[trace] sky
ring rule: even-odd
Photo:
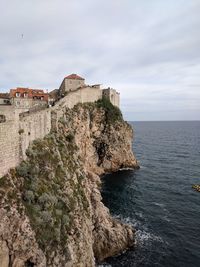
[[[5,92],[18,86],[34,88],[42,88],[51,90],[59,87],[64,77],[69,74],[76,73],[85,78],[87,84],[99,83],[116,89],[120,92],[121,100],[121,108],[126,120],[140,121],[163,120],[200,120],[200,0],[89,0],[0,0],[1,15],[0,20],[0,92]]]

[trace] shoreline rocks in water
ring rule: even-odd
[[[192,188],[197,191],[200,192],[200,185],[192,185]]]

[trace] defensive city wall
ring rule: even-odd
[[[38,138],[42,138],[51,131],[51,109],[46,109],[30,114],[22,113],[20,114],[14,113],[12,117],[0,124],[0,177],[7,173],[9,169],[17,166],[26,156],[25,152],[29,145],[32,141]]]
[[[52,116],[54,121],[59,119],[62,115],[62,111],[63,107],[71,108],[78,103],[94,102],[102,98],[105,93],[108,98],[111,93],[113,96],[112,101],[117,107],[119,104],[119,96],[112,94],[112,89],[108,89],[105,91],[101,90],[97,87],[93,87],[87,86],[88,87],[79,88],[73,91],[69,91],[66,95],[57,102],[56,102],[55,106],[32,112],[30,110],[25,112],[24,113],[24,109],[18,109],[13,106],[0,106],[0,116],[4,118],[4,120],[0,120],[0,178],[8,172],[10,168],[16,167],[22,160],[26,158],[26,151],[30,143],[36,139],[42,138],[50,132],[52,127]]]

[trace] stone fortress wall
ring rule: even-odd
[[[26,158],[26,151],[30,143],[35,140],[39,138],[42,138],[49,133],[50,133],[51,127],[51,111],[50,109],[47,109],[39,111],[31,114],[20,114],[19,118],[18,133],[20,136],[19,148],[20,160],[22,160]]]
[[[3,123],[0,123],[0,177],[7,173],[8,170],[18,165],[20,161],[19,160],[19,141],[18,126],[18,122],[10,120]]]
[[[112,104],[118,107],[120,106],[120,94],[113,89],[111,88],[107,88],[109,89],[104,89],[103,92],[103,96],[109,99]]]
[[[103,95],[107,96],[111,101],[114,105],[119,106],[119,94],[114,90],[110,89],[106,89],[102,90],[98,87],[86,86],[88,87],[81,87],[72,91],[67,92],[67,95],[56,102],[55,106],[41,110],[32,112],[25,109],[17,108],[13,106],[0,106],[0,115],[4,115],[6,119],[5,122],[0,122],[0,178],[8,172],[10,168],[16,167],[20,162],[26,158],[26,151],[30,143],[38,138],[42,138],[50,132],[52,127],[52,121],[57,122],[63,115],[63,107],[71,108],[78,103],[94,102],[102,98]]]
[[[10,168],[16,167],[22,160],[26,158],[26,150],[31,142],[38,138],[42,138],[51,131],[51,109],[46,109],[40,111],[28,114],[24,113],[18,114],[14,113],[13,116],[10,115],[9,119],[2,123],[0,123],[0,177],[6,174]]]
[[[12,101],[12,105],[13,105],[17,108],[25,109],[29,109],[31,107],[42,106],[40,105],[45,106],[46,106],[46,101],[36,100],[28,98],[22,98],[19,100],[18,98],[14,98]]]

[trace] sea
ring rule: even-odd
[[[136,240],[137,244],[135,250],[129,250],[116,257],[110,258],[103,263],[102,266],[113,267],[138,267],[142,266],[149,267],[200,267],[200,193],[191,188],[193,184],[200,184],[200,121],[181,122],[130,122],[134,130],[134,135],[133,150],[135,155],[141,166],[140,170],[123,170],[107,175],[103,178],[102,193],[104,204],[109,208],[112,215],[116,218],[133,226],[136,230]]]

